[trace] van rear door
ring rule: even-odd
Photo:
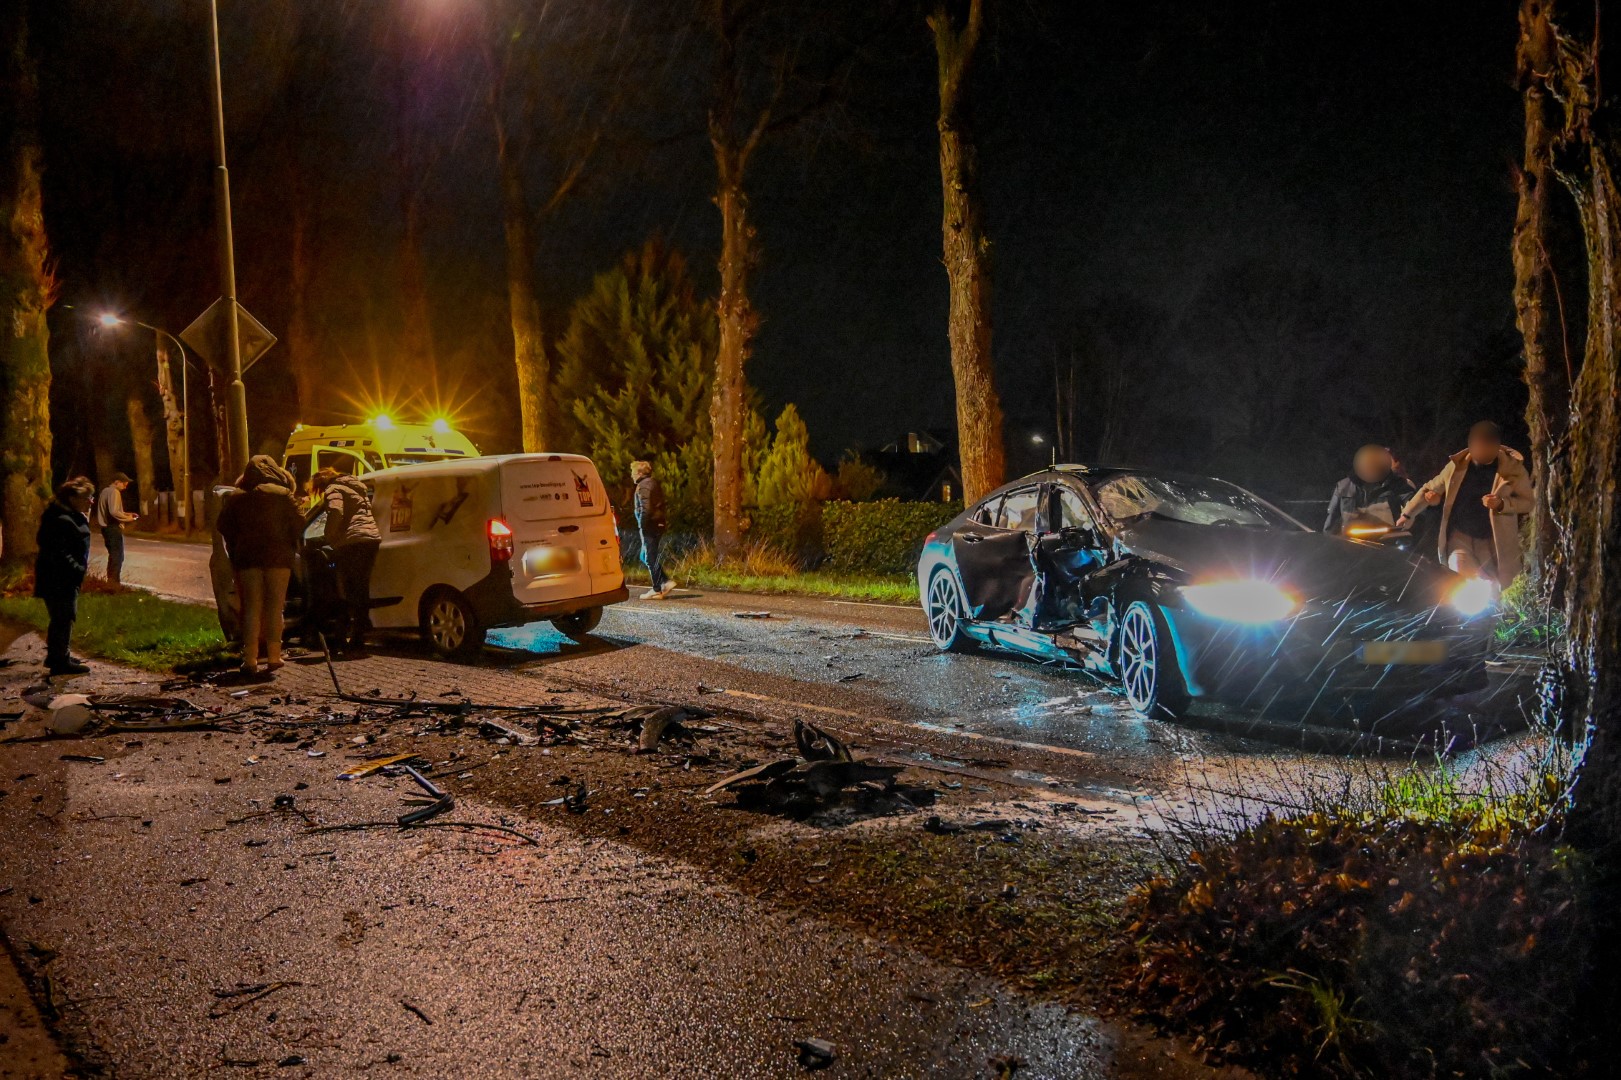
[[[618,546],[607,494],[593,465],[580,459],[525,457],[502,464],[502,503],[508,526],[513,530],[514,552],[512,560],[515,596],[523,604],[539,604],[581,597],[619,587],[620,572]]]

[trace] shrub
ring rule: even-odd
[[[1504,591],[1500,598],[1500,615],[1495,631],[1496,638],[1503,645],[1514,648],[1545,648],[1564,635],[1564,615],[1550,609],[1542,592],[1530,573],[1519,575]]]
[[[766,544],[792,556],[803,566],[815,565],[823,559],[823,504],[816,502],[768,505],[752,507],[747,511],[748,521],[747,537],[751,541]]]
[[[1480,1076],[1562,1071],[1576,1050],[1567,1043],[1590,940],[1589,906],[1576,862],[1535,819],[1517,822],[1471,813],[1420,820],[1346,813],[1313,813],[1290,819],[1271,818],[1192,855],[1181,871],[1148,884],[1132,898],[1130,989],[1164,1021],[1199,1032],[1201,1042],[1232,1059],[1265,1066],[1270,1074],[1389,1077]]]
[[[913,572],[923,544],[928,534],[952,519],[963,507],[956,503],[906,502],[888,499],[869,502],[829,502],[823,505],[822,532],[828,567],[836,569],[900,574]]]

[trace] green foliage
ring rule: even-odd
[[[1563,614],[1550,609],[1532,574],[1521,574],[1503,591],[1499,603],[1499,618],[1494,631],[1497,640],[1506,647],[1526,649],[1544,649],[1564,636],[1565,628]]]
[[[831,481],[824,469],[810,454],[808,430],[795,405],[790,403],[784,407],[775,424],[775,434],[756,471],[755,504],[759,506],[792,506],[799,507],[828,498],[832,493]]]
[[[869,502],[829,502],[823,505],[822,532],[828,567],[837,570],[857,570],[893,574],[909,574],[915,571],[918,556],[928,534],[951,520],[963,509],[960,503],[909,502],[887,499]]]
[[[834,484],[835,493],[838,498],[852,502],[866,502],[875,498],[889,480],[882,470],[863,461],[851,451],[840,461]]]
[[[170,672],[180,665],[221,658],[228,651],[213,608],[170,601],[136,589],[110,589],[102,580],[91,578],[80,600],[73,640],[75,650],[154,672]],[[25,595],[0,596],[0,616],[42,630],[48,622],[43,602]]]
[[[1593,909],[1578,864],[1554,840],[1558,830],[1538,828],[1544,817],[1511,822],[1506,815],[1482,816],[1457,797],[1456,778],[1440,777],[1436,787],[1394,790],[1388,800],[1403,812],[1382,814],[1315,812],[1288,819],[1272,818],[1194,853],[1174,876],[1153,881],[1132,898],[1127,987],[1163,1021],[1195,1031],[1227,1056],[1281,1075],[1400,1078],[1559,1073],[1572,1052],[1567,1025],[1583,978]]]
[[[573,304],[565,332],[557,345],[558,366],[552,390],[563,448],[592,457],[619,506],[629,503],[631,461],[649,459],[664,489],[674,525],[703,520],[713,499],[709,401],[718,331],[712,307],[698,299],[682,256],[653,241],[626,256],[618,268],[597,276],[590,293]]]

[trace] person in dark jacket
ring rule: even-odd
[[[86,477],[76,477],[58,486],[54,499],[43,511],[37,535],[34,595],[44,601],[49,619],[46,637],[46,667],[50,676],[86,674],[90,668],[69,654],[70,637],[76,617],[77,598],[89,566],[91,535],[88,514],[95,498],[95,485]]]
[[[273,673],[284,666],[281,653],[285,601],[303,523],[292,493],[296,482],[267,455],[255,455],[236,485],[242,492],[225,502],[215,526],[223,541],[235,575],[242,630],[242,672],[257,675],[261,647],[266,654],[266,668]]]
[[[1415,490],[1414,484],[1394,472],[1394,461],[1389,449],[1370,443],[1359,449],[1354,457],[1352,474],[1337,484],[1332,495],[1323,532],[1335,534],[1344,533],[1348,526],[1391,527],[1401,518],[1403,507]]]
[[[359,649],[370,626],[370,579],[381,541],[381,534],[373,513],[369,488],[360,477],[340,473],[329,467],[321,470],[312,480],[312,489],[321,499],[315,512],[325,511],[325,542],[332,550],[340,598],[348,613],[348,648]]]
[[[644,600],[664,599],[676,588],[675,582],[666,577],[662,568],[660,545],[667,526],[665,501],[661,486],[654,476],[651,462],[636,461],[631,464],[631,475],[634,485],[633,507],[639,533],[643,560],[650,572],[651,588],[640,596]]]

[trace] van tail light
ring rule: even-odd
[[[502,563],[510,561],[514,552],[513,531],[503,519],[493,518],[488,521],[487,530],[491,563]]]

